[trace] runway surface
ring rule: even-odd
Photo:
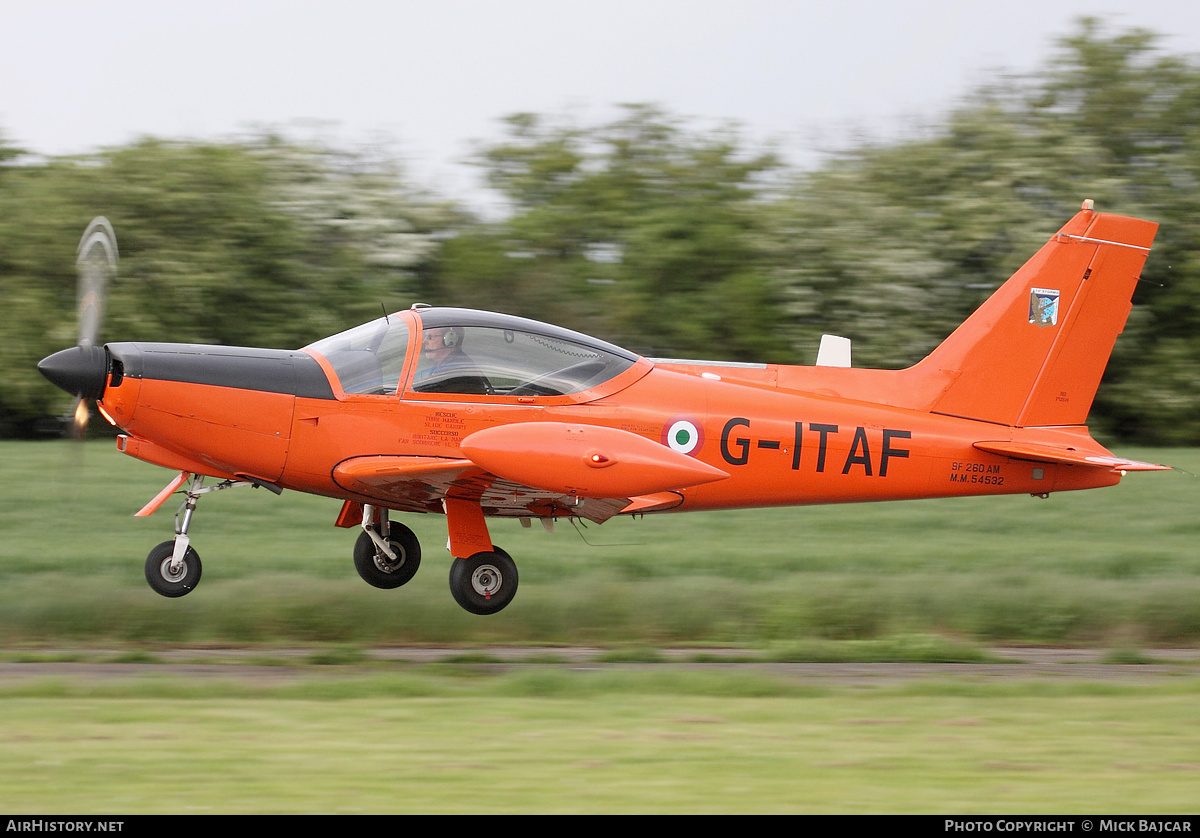
[[[474,646],[470,647],[392,647],[357,650],[348,655],[315,647],[280,649],[246,648],[173,648],[148,651],[39,649],[20,654],[9,652],[10,661],[0,662],[0,686],[35,679],[91,680],[154,677],[266,680],[289,680],[395,670],[426,664],[458,664],[502,672],[520,668],[557,667],[582,671],[605,668],[634,669],[673,668],[756,672],[814,683],[884,684],[907,679],[969,678],[976,679],[1066,679],[1138,683],[1170,678],[1200,676],[1200,649],[1159,649],[1138,651],[1139,663],[1113,662],[1109,650],[1026,648],[1003,648],[991,650],[995,663],[825,663],[764,661],[751,649],[658,649],[651,660],[623,660],[611,650],[591,647]]]

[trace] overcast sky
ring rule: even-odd
[[[1103,17],[1112,31],[1139,26],[1161,34],[1170,52],[1200,54],[1200,4],[1192,0],[958,0],[790,0],[419,0],[308,2],[301,0],[214,0],[185,4],[159,0],[58,1],[0,0],[0,133],[11,143],[40,154],[62,155],[127,143],[145,134],[171,138],[218,138],[257,126],[284,127],[302,120],[322,121],[321,137],[344,145],[387,139],[415,179],[445,194],[469,198],[472,178],[460,164],[475,142],[500,137],[499,118],[514,112],[569,113],[586,123],[605,118],[617,102],[652,102],[703,122],[736,121],[751,140],[779,140],[797,155],[817,137],[828,141],[853,126],[887,133],[912,120],[933,120],[973,87],[1004,72],[1025,73],[1042,64],[1081,14]]]

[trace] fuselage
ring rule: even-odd
[[[421,351],[415,338],[395,353],[391,392],[346,392],[328,342],[299,352],[167,344],[109,344],[109,373],[99,406],[124,433],[117,445],[128,454],[168,468],[224,478],[248,479],[286,488],[406,511],[439,512],[439,499],[365,492],[337,480],[336,467],[355,458],[379,456],[462,460],[461,442],[479,430],[515,423],[559,423],[616,428],[665,445],[724,472],[728,478],[679,488],[629,511],[662,511],[794,505],[989,494],[1042,493],[1117,484],[1119,473],[1012,459],[975,448],[980,440],[1018,441],[1025,430],[845,397],[836,391],[839,372],[849,381],[854,371],[788,367],[711,365],[698,362],[655,362],[632,355],[620,361],[612,376],[575,392],[560,393],[528,386],[474,393],[426,392],[416,388]],[[479,499],[487,515],[571,514],[568,506],[526,509],[519,498],[489,501],[485,490]],[[421,324],[418,311],[394,315],[412,338],[433,326]],[[1080,437],[1081,428],[1039,429],[1038,439],[1060,435],[1064,447]],[[809,371],[821,383],[820,393],[795,389]]]

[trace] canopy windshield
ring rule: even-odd
[[[421,345],[410,387],[414,393],[446,393],[499,396],[561,396],[580,392],[607,382],[636,364],[639,355],[580,333],[513,316],[464,309],[430,308],[378,319],[310,344],[306,349],[324,357],[337,375],[343,391],[349,394],[395,394],[404,378],[404,367],[411,335],[407,319],[414,316],[421,326]]]
[[[358,394],[395,394],[403,371],[409,338],[409,328],[399,316],[378,319],[313,343],[305,348],[323,356],[334,369],[344,392]]]
[[[411,387],[415,392],[478,394],[506,396],[560,396],[579,392],[603,383],[630,368],[638,359],[638,355],[582,334],[532,321],[505,315],[458,309],[427,309],[416,312],[422,323],[422,346]]]

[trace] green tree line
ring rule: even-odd
[[[1113,31],[1089,18],[1060,40],[1053,58],[1030,78],[1000,78],[973,91],[937,121],[900,139],[860,139],[803,169],[787,164],[783,148],[755,146],[734,125],[705,130],[654,105],[630,105],[607,124],[586,126],[553,115],[517,114],[504,120],[502,137],[480,147],[475,162],[507,207],[500,219],[482,220],[449,200],[413,189],[400,163],[383,154],[315,147],[270,134],[223,142],[146,140],[79,158],[39,159],[0,140],[0,352],[9,379],[0,391],[0,434],[23,434],[66,403],[34,370],[38,358],[74,342],[75,246],[89,219],[103,213],[117,229],[121,258],[101,337],[294,347],[414,301],[495,309],[580,329],[654,356],[812,363],[823,331],[851,337],[857,366],[902,367],[918,361],[1031,255],[1089,197],[1100,210],[1158,220],[1160,231],[1089,423],[1109,439],[1155,444],[1200,443],[1200,230],[1196,226],[1200,162],[1200,67],[1194,57],[1167,53],[1157,35],[1141,30]]]

